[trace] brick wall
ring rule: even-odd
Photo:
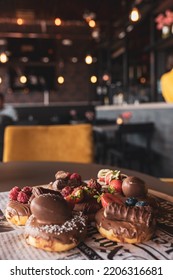
[[[91,74],[98,74],[94,71],[95,65],[87,65],[84,63],[80,62],[75,64],[71,63],[66,63],[61,71],[55,67],[55,74],[54,81],[55,89],[49,91],[50,95],[49,96],[49,101],[52,102],[75,101],[91,101],[96,100],[96,84],[90,84],[90,78]],[[43,102],[44,98],[43,90],[41,93],[37,90],[31,91],[26,88],[15,90],[11,90],[10,80],[8,68],[8,64],[7,66],[0,67],[0,77],[2,78],[2,82],[0,85],[0,91],[6,94],[6,103],[36,103]],[[58,75],[63,75],[65,80],[64,84],[60,85],[56,81]]]

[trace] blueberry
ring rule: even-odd
[[[127,206],[132,206],[137,205],[135,204],[139,201],[134,197],[131,197],[127,198],[127,200],[125,202]]]
[[[148,202],[144,201],[139,201],[134,205],[137,206],[148,206],[149,205]]]

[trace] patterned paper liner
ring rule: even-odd
[[[114,260],[114,259],[121,260],[173,260],[173,202],[163,199],[159,197],[158,200],[161,206],[163,214],[158,220],[158,225],[157,230],[153,238],[147,242],[139,244],[123,244],[110,241],[100,235],[95,227],[94,223],[90,225],[89,224],[87,237],[84,242],[80,243],[78,247],[67,252],[57,253],[47,252],[27,245],[24,239],[23,234],[24,227],[12,227],[10,232],[7,225],[8,231],[2,231],[1,229],[4,225],[4,221],[0,222],[0,259],[4,260],[7,259],[13,259],[18,260],[23,259],[47,259],[45,260],[52,259],[79,259],[86,260],[84,259],[99,260],[107,259]],[[4,211],[8,198],[8,192],[0,193],[0,208]]]

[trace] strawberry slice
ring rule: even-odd
[[[115,202],[120,204],[124,203],[123,202],[120,198],[113,194],[109,193],[105,193],[103,194],[102,194],[100,199],[101,201],[101,203],[104,209],[109,203]]]
[[[116,191],[117,192],[121,193],[122,191],[122,180],[118,179],[113,179],[109,184],[109,191],[112,192]]]
[[[84,197],[84,190],[80,187],[76,187],[71,194],[70,194],[63,198],[67,199],[65,200],[72,204],[75,204],[83,201]]]

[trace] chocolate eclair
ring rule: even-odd
[[[18,226],[22,226],[26,224],[26,222],[31,214],[30,208],[29,204],[19,202],[14,200],[10,200],[7,204],[5,211],[5,215],[7,220],[13,224]]]
[[[98,211],[95,218],[97,227],[102,236],[108,238],[109,240],[126,243],[141,243],[151,239],[155,231],[156,225],[156,221],[153,209],[149,206],[126,206],[125,204],[121,204],[113,202],[113,203],[108,204],[106,208],[102,208],[102,209]]]
[[[24,225],[31,214],[30,208],[29,201],[32,195],[32,187],[28,186],[21,188],[17,186],[15,186],[9,191],[8,196],[9,200],[7,203],[5,211],[5,215],[7,220],[13,224],[18,226],[22,226]]]

